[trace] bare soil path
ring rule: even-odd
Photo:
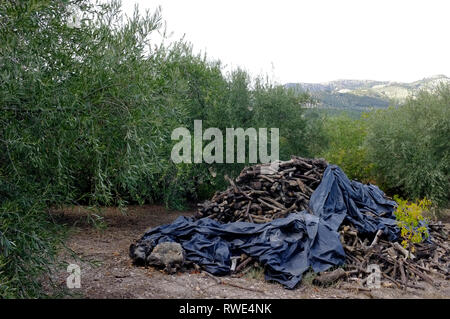
[[[62,251],[60,259],[70,263],[78,264],[81,268],[81,288],[72,290],[75,297],[82,298],[244,298],[435,298],[450,298],[450,281],[439,281],[440,287],[434,288],[426,283],[420,283],[424,290],[409,288],[405,291],[388,287],[384,287],[370,291],[359,291],[349,288],[347,283],[340,283],[328,288],[314,287],[306,277],[297,289],[287,290],[278,284],[266,282],[259,273],[237,278],[226,277],[222,278],[225,282],[249,288],[244,289],[220,283],[203,273],[185,273],[170,275],[154,269],[133,266],[128,255],[129,244],[140,238],[148,228],[171,222],[181,215],[192,216],[193,212],[170,211],[161,206],[129,206],[126,214],[121,213],[117,208],[104,208],[101,214],[107,227],[103,229],[99,229],[86,222],[87,210],[79,207],[55,211],[52,214],[58,221],[72,226],[70,235],[66,243],[82,261]],[[68,273],[63,270],[58,270],[53,279],[58,285],[65,286]]]

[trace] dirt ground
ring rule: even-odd
[[[130,244],[141,237],[148,228],[171,222],[181,215],[192,215],[192,212],[167,211],[163,206],[130,206],[125,214],[114,208],[102,209],[103,225],[95,226],[87,222],[88,210],[78,207],[56,211],[51,214],[59,222],[72,226],[66,244],[77,257],[62,251],[60,257],[61,261],[78,264],[81,268],[81,288],[70,289],[71,298],[243,298],[412,298],[450,298],[450,282],[436,279],[440,286],[436,288],[424,282],[419,283],[423,290],[409,288],[405,291],[391,287],[386,283],[382,282],[382,288],[369,291],[361,291],[345,282],[340,282],[329,288],[316,288],[306,276],[297,289],[289,290],[276,283],[265,282],[261,272],[250,272],[240,278],[222,277],[222,283],[204,273],[194,272],[169,275],[153,268],[136,267],[132,265],[128,253]],[[51,278],[61,287],[66,287],[67,269],[60,269]]]

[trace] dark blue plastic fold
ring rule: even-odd
[[[331,165],[325,170],[322,181],[311,197],[310,202],[311,215],[305,211],[290,214],[285,218],[281,218],[265,224],[257,224],[242,222],[223,224],[208,218],[197,220],[181,216],[171,224],[158,227],[147,231],[135,247],[142,246],[148,254],[159,243],[169,241],[180,242],[186,253],[186,259],[203,266],[205,270],[215,275],[225,275],[230,273],[231,256],[244,253],[257,259],[266,269],[266,279],[276,281],[288,288],[293,288],[301,281],[303,273],[311,267],[316,272],[324,271],[333,266],[342,265],[345,261],[345,253],[339,238],[338,229],[343,222],[353,224],[362,235],[373,236],[380,228],[388,240],[397,240],[399,232],[393,213],[396,203],[385,198],[383,192],[375,185],[364,185],[355,181],[350,181],[339,167]]]

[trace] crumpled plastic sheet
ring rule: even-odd
[[[342,223],[352,223],[363,236],[373,237],[380,228],[389,241],[397,240],[399,233],[394,214],[396,203],[385,198],[383,193],[378,187],[349,180],[342,170],[337,166],[329,165],[325,171],[322,181],[312,195],[310,201],[310,209],[313,214],[304,211],[292,213],[286,217],[263,224],[256,224],[245,222],[237,222],[225,224],[206,218],[196,220],[186,217],[180,217],[170,224],[148,230],[136,244],[130,246],[130,257],[136,262],[143,262],[158,243],[172,241],[180,243],[185,251],[186,259],[200,265],[208,272],[215,275],[226,275],[230,273],[231,257],[244,253],[256,259],[265,266],[266,271],[265,275],[266,279],[278,282],[291,289],[301,281],[303,273],[311,267],[316,272],[321,272],[344,263],[346,258],[339,236],[338,229]]]

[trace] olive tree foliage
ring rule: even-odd
[[[172,126],[176,125],[182,101],[174,99],[167,101],[172,91],[180,89],[172,84],[170,76],[175,77],[170,70],[161,70],[159,62],[170,58],[163,48],[153,55],[149,43],[149,35],[161,25],[159,13],[143,16],[135,15],[119,27],[118,3],[105,4],[97,8],[85,2],[24,2],[4,4],[4,10],[9,14],[4,17],[7,32],[2,33],[2,87],[1,104],[5,110],[2,116],[2,154],[14,173],[25,178],[35,177],[35,182],[44,186],[50,183],[54,189],[53,195],[58,199],[112,204],[124,197],[137,200],[151,191],[142,187],[154,177],[152,172],[158,170],[157,156],[166,140],[154,136],[167,136]],[[67,11],[76,5],[84,11],[84,15],[91,19],[82,19],[79,27],[70,27],[67,22],[73,12]]]
[[[162,27],[160,12],[133,15],[124,21],[120,13],[120,3],[94,4],[87,1],[1,1],[0,6],[0,123],[0,295],[7,297],[34,297],[42,294],[38,279],[41,274],[49,271],[61,236],[60,228],[51,221],[47,212],[51,206],[66,204],[120,205],[126,202],[150,202],[169,198],[168,187],[181,187],[177,183],[180,174],[168,156],[171,146],[170,133],[173,128],[184,125],[189,109],[189,74],[183,74],[186,65],[193,63],[206,64],[203,58],[193,55],[189,46],[181,41],[166,45],[151,46],[151,36]],[[78,24],[71,23],[75,11],[79,16]],[[186,177],[182,182],[190,183]]]
[[[450,85],[441,85],[432,92],[426,91],[421,92],[417,97],[410,98],[404,105],[373,113],[368,122],[369,127],[365,143],[368,151],[369,159],[374,163],[378,178],[382,182],[388,187],[399,190],[412,199],[417,199],[425,197],[440,205],[448,204],[450,192]]]
[[[164,35],[164,24],[159,10],[152,13],[135,11],[129,18],[122,14],[120,1],[106,3],[83,0],[49,1],[43,0],[0,1],[0,278],[0,297],[34,297],[42,294],[37,278],[49,269],[61,237],[61,228],[51,221],[48,211],[51,207],[76,204],[93,205],[124,205],[128,203],[162,202],[171,207],[180,207],[188,200],[198,200],[223,187],[223,174],[235,175],[246,163],[226,166],[222,164],[174,164],[170,156],[175,141],[171,141],[171,132],[178,127],[186,127],[192,132],[194,120],[202,120],[204,127],[216,127],[225,132],[226,127],[280,127],[281,156],[308,155],[311,126],[303,115],[302,104],[309,98],[305,95],[299,97],[279,86],[253,78],[240,68],[225,75],[220,61],[193,52],[192,46],[183,40],[169,41]]]
[[[280,159],[285,160],[289,159],[291,155],[312,156],[311,150],[315,143],[314,135],[315,137],[315,130],[319,131],[319,127],[311,127],[308,123],[308,118],[304,106],[312,101],[311,97],[307,94],[299,94],[292,90],[287,90],[283,86],[275,85],[266,79],[262,78],[256,78],[252,95],[252,109],[254,113],[253,125],[257,127],[275,128],[279,128],[280,142]]]
[[[368,115],[364,114],[360,119],[352,119],[346,114],[342,114],[337,116],[328,117],[324,123],[324,131],[328,138],[328,142],[327,147],[320,153],[329,163],[338,165],[343,169],[348,177],[352,179],[356,179],[365,182],[373,182],[375,178],[373,170],[373,163],[368,159],[367,148],[364,143],[367,135],[368,127]]]

